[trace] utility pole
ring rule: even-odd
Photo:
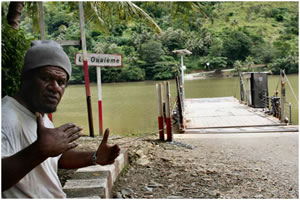
[[[93,118],[92,113],[91,98],[89,82],[88,64],[87,57],[86,39],[85,34],[85,28],[84,15],[83,4],[82,2],[78,2],[79,7],[80,21],[80,25],[81,39],[83,55],[84,76],[85,81],[86,97],[87,103],[88,117],[89,123],[90,137],[94,137]]]
[[[41,40],[45,40],[46,39],[45,34],[45,28],[44,21],[43,6],[43,2],[38,2],[39,8],[39,13],[40,29],[40,34]]]

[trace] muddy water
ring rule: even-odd
[[[160,81],[145,81],[141,82],[117,83],[102,84],[103,112],[103,122],[104,128],[110,128],[112,134],[121,135],[125,135],[149,133],[153,132],[157,130],[157,107],[156,84]],[[70,85],[66,90],[57,112],[53,115],[55,127],[64,123],[73,122],[82,126],[85,134],[89,134],[89,130],[86,104],[85,89],[85,85]],[[188,80],[185,81],[185,94],[186,98],[200,98],[211,97],[234,96],[239,98],[239,78],[218,78],[220,79]],[[97,84],[91,84],[92,104],[94,128],[95,135],[99,135],[98,111],[97,88]],[[292,119],[294,124],[298,124],[298,105],[290,89],[287,84],[287,101],[292,103]],[[279,76],[269,76],[269,95],[272,95],[278,84]],[[288,75],[288,78],[294,90],[295,94],[298,99],[298,75]],[[174,103],[176,95],[175,80],[170,80],[172,104]]]

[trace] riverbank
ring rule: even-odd
[[[194,80],[199,79],[216,78],[229,78],[235,76],[234,71],[236,70],[232,69],[228,69],[226,70],[222,70],[216,71],[218,70],[210,71],[205,71],[193,73],[185,74],[184,77],[185,80]]]

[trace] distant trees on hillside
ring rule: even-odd
[[[118,5],[115,1],[106,3],[85,3],[86,12],[95,6],[105,9],[104,13],[88,12],[86,27],[88,52],[99,53],[119,53],[123,55],[124,66],[120,68],[102,68],[102,81],[107,82],[153,80],[169,79],[174,78],[177,73],[181,59],[171,52],[176,49],[189,49],[194,54],[184,57],[188,72],[194,70],[209,70],[229,68],[233,68],[235,61],[247,63],[247,58],[251,57],[254,64],[266,64],[274,73],[278,73],[280,68],[285,68],[287,72],[293,73],[298,72],[298,36],[298,2],[286,2],[282,4],[275,2],[196,2],[192,4],[188,2],[138,2],[134,4],[143,10],[135,9],[147,16],[147,20],[136,18],[127,22],[120,19],[133,19],[133,13],[117,12],[122,6],[129,8],[134,5],[127,2]],[[44,4],[44,9],[46,29],[48,39],[80,40],[78,9],[76,2],[49,2]],[[39,33],[35,32],[32,23],[35,19],[33,15],[22,15],[21,30],[17,33],[25,45],[14,46],[21,58],[27,44],[34,39],[38,39]],[[80,52],[80,47],[74,46],[64,47],[73,64],[73,73],[70,81],[77,83],[84,82],[83,69],[74,65],[74,53]],[[13,46],[7,40],[13,40],[7,37],[11,32],[6,25],[6,17],[2,17],[2,48],[2,54],[3,58],[7,57],[8,49]],[[91,81],[96,81],[96,70],[92,66],[89,70]],[[9,62],[2,58],[2,73],[5,74]],[[2,3],[3,16],[7,15],[8,3]],[[24,12],[28,13],[35,6],[28,7],[25,2]],[[149,26],[150,17],[155,23],[156,28]],[[103,22],[95,20],[99,18],[107,21]],[[266,30],[269,34],[265,34]]]

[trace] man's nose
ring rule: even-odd
[[[55,80],[51,80],[49,86],[48,84],[49,89],[50,89],[54,91],[59,91],[60,89],[60,87],[57,81]]]

